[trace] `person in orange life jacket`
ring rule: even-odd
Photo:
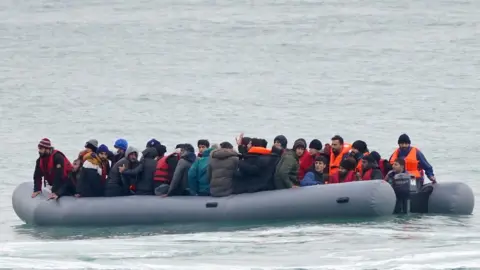
[[[391,170],[392,170],[392,165],[386,160],[381,158],[380,154],[376,151],[372,151],[369,155],[373,157],[377,163],[379,168],[382,173],[383,178],[385,178],[386,174]]]
[[[49,198],[53,199],[57,199],[58,197],[57,193],[67,179],[69,174],[72,169],[72,165],[66,156],[61,152],[53,148],[51,142],[48,138],[44,138],[39,142],[38,146],[39,158],[37,159],[33,177],[34,183],[32,197],[33,198],[37,196],[41,193],[42,185],[42,177],[46,186],[47,183],[52,186]]]
[[[164,197],[169,196],[177,196],[190,195],[190,192],[188,190],[188,172],[193,163],[196,159],[195,151],[194,147],[190,144],[184,144],[181,153],[180,159],[177,164],[168,190],[167,194],[163,195]]]
[[[82,169],[82,164],[81,160],[77,159],[72,163],[72,169],[68,176],[67,180],[65,182],[58,191],[57,193],[58,197],[59,198],[63,196],[71,196],[80,197],[80,196],[77,192],[76,187],[79,180]]]
[[[416,180],[416,185],[417,191],[420,191],[424,183],[423,170],[427,176],[434,185],[436,183],[436,179],[434,175],[433,169],[421,151],[415,147],[411,147],[411,142],[409,137],[406,133],[399,136],[398,143],[399,147],[392,155],[389,160],[392,165],[397,158],[403,158],[405,161],[405,169],[411,174],[415,176]]]
[[[348,158],[349,159],[342,160],[339,167],[338,171],[334,174],[329,176],[329,184],[343,183],[356,181],[355,173],[354,168],[355,170],[355,163],[352,159]]]
[[[251,193],[268,190],[274,190],[274,185],[273,181],[276,165],[280,157],[280,150],[274,146],[273,151],[267,148],[268,143],[265,139],[251,138],[252,146],[248,151],[238,163],[238,168],[234,174],[233,183],[233,194]]]
[[[210,144],[208,140],[204,139],[199,139],[197,143],[198,151],[197,157],[202,157],[203,152],[210,147]]]
[[[361,160],[362,168],[361,172],[356,172],[356,180],[382,180],[383,176],[380,170],[379,168],[378,170],[378,165],[373,157],[369,155],[365,155],[367,156],[363,156]]]
[[[324,175],[324,170],[327,165],[327,160],[322,156],[316,156],[315,159],[314,167],[310,169],[309,170],[305,175],[305,176],[300,182],[300,186],[306,186],[319,185],[323,184],[328,183],[328,177],[325,173]]]
[[[157,153],[159,159],[163,157],[167,151],[167,150],[166,146],[162,145],[159,141],[155,139],[152,139],[148,141],[146,145],[146,148],[152,147],[156,149]]]
[[[276,166],[274,177],[274,185],[276,190],[283,189],[291,188],[294,186],[298,186],[300,185],[298,177],[299,165],[299,157],[297,153],[303,154],[305,149],[305,143],[301,139],[296,141],[297,146],[300,145],[303,147],[303,151],[299,151],[297,152],[293,150],[287,149],[287,139],[282,135],[278,135],[274,140],[275,143],[272,149],[273,153],[279,153],[281,157]],[[280,151],[273,151],[277,149]]]
[[[248,153],[248,150],[252,147],[251,138],[249,137],[244,137],[244,134],[242,133],[237,137],[235,138],[238,148],[238,152],[240,155],[244,155]]]
[[[299,164],[299,170],[298,179],[303,179],[306,172],[312,169],[314,164],[315,158],[320,155],[320,151],[322,150],[323,146],[320,140],[316,139],[314,139],[310,142],[309,147],[309,152],[300,157]],[[328,160],[326,160],[326,164],[328,164]],[[306,146],[306,141],[305,144]]]
[[[349,154],[356,160],[356,171],[362,173],[362,158],[367,155],[369,154],[369,150],[368,150],[366,142],[360,140],[356,140],[352,145],[351,150]]]
[[[109,173],[111,168],[108,157],[111,152],[106,145],[102,144],[98,147],[97,152],[97,154],[100,159],[101,163],[102,173],[101,178],[103,187],[105,185],[107,177]]]
[[[104,185],[102,179],[102,162],[100,158],[97,154],[93,152],[89,152],[83,156],[82,168],[80,176],[76,186],[77,193],[81,197],[100,197],[104,195]]]
[[[331,148],[329,160],[329,175],[334,175],[338,172],[340,165],[341,162],[349,156],[349,148],[344,146],[344,141],[342,137],[338,135],[336,135],[331,138]]]
[[[157,161],[156,169],[154,175],[153,182],[155,195],[164,195],[168,192],[170,183],[171,183],[176,167],[179,161],[184,148],[184,144],[177,144],[174,152],[166,156],[164,156]]]
[[[394,162],[392,166],[393,169],[386,174],[385,181],[389,182],[395,192],[397,198],[394,213],[408,213],[408,201],[410,197],[410,180],[413,176],[405,170],[405,163],[404,159],[398,158]]]
[[[124,139],[117,139],[114,144],[114,148],[117,150],[116,155],[115,153],[113,157],[110,157],[112,167],[121,159],[125,157],[125,153],[128,147],[128,142]]]
[[[83,162],[83,158],[86,154],[91,153],[96,153],[96,152],[98,148],[98,141],[95,139],[91,139],[86,142],[84,147],[85,149],[80,152],[78,156],[78,159],[80,159],[82,163]]]
[[[132,193],[130,189],[130,177],[122,175],[120,171],[120,167],[125,167],[129,169],[133,169],[139,165],[138,158],[138,151],[135,147],[129,146],[125,153],[125,157],[121,158],[118,162],[113,165],[110,171],[105,188],[105,196],[110,197],[131,195]]]
[[[131,178],[130,184],[136,195],[154,195],[154,189],[153,180],[156,169],[157,162],[158,158],[157,150],[153,147],[147,147],[142,153],[142,157],[139,164],[135,169],[128,170],[124,167],[120,167],[119,170],[123,176],[127,176]]]

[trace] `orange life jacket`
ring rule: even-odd
[[[343,158],[351,149],[351,145],[347,143],[344,143],[341,153],[339,153],[336,157],[334,154],[332,149],[330,154],[329,171],[329,175],[335,175],[338,171],[340,164],[343,159]]]
[[[267,155],[271,154],[271,149],[269,149],[262,147],[252,147],[248,150],[248,154],[256,154]]]
[[[153,181],[156,182],[156,181],[161,182],[165,184],[170,184],[172,175],[169,174],[169,167],[167,161],[168,158],[175,155],[178,160],[180,159],[180,154],[176,153],[172,153],[172,154],[163,157],[157,162],[156,169],[154,175]]]
[[[421,169],[419,169],[419,162],[417,158],[417,148],[413,147],[411,147],[410,151],[406,157],[404,158],[405,162],[405,170],[416,178],[421,178],[423,174]],[[398,157],[400,149],[398,148],[392,155],[390,159],[390,164],[393,164]]]

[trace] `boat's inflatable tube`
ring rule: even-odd
[[[310,220],[330,218],[340,218],[373,217],[391,215],[395,205],[395,194],[389,184],[380,180],[338,184],[324,185],[237,195],[219,198],[194,196],[175,197],[141,196],[86,198],[62,197],[57,201],[53,200],[47,201],[45,192],[35,198],[31,198],[32,188],[32,182],[23,183],[18,186],[13,193],[12,200],[13,207],[18,217],[28,224],[43,226],[103,226],[176,223],[208,223],[226,221],[250,221],[259,222],[271,220]]]
[[[432,185],[433,190],[429,198],[428,205],[428,213],[445,214],[454,214],[467,215],[472,214],[474,208],[475,200],[474,194],[472,189],[466,184],[461,182],[448,182],[446,183],[439,183]]]

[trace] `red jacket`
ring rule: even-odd
[[[299,158],[299,162],[298,179],[300,181],[303,179],[306,173],[311,168],[314,163],[315,157],[317,156],[312,156],[309,152],[305,151],[303,155]]]
[[[330,176],[329,180],[329,184],[342,183],[351,182],[356,181],[355,172],[353,171],[349,171],[347,175],[343,181],[340,180],[339,172],[335,173],[335,174]]]

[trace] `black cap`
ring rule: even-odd
[[[400,135],[398,140],[398,144],[404,143],[408,144],[412,144],[411,143],[409,136],[407,134],[404,134]]]
[[[323,146],[320,140],[316,139],[314,139],[310,142],[309,147],[309,148],[318,150],[319,152],[323,147]]]

